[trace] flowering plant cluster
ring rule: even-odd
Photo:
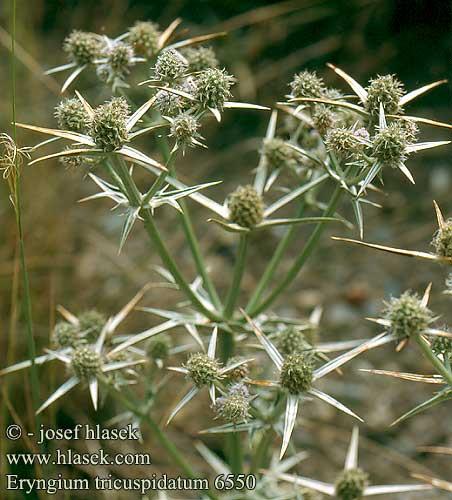
[[[337,66],[328,66],[352,90],[328,87],[317,73],[304,70],[293,76],[284,99],[270,108],[233,99],[235,77],[223,68],[211,44],[221,33],[179,40],[179,19],[165,29],[149,21],[140,21],[116,38],[74,30],[62,43],[68,62],[47,73],[71,72],[62,85],[63,99],[54,107],[55,129],[17,122],[17,127],[48,136],[43,142],[19,150],[7,136],[1,138],[6,152],[1,164],[6,178],[14,156],[20,153],[32,165],[57,159],[64,167],[82,169],[97,191],[83,201],[109,198],[124,220],[119,240],[119,251],[127,252],[127,239],[134,226],[141,226],[163,265],[158,270],[168,286],[177,290],[183,302],[170,309],[143,306],[139,309],[159,319],[159,323],[134,334],[117,333],[124,319],[135,310],[147,291],[147,284],[118,313],[108,318],[94,309],[75,315],[60,306],[61,320],[55,324],[51,344],[41,356],[0,369],[1,377],[29,367],[52,362],[65,364],[67,376],[36,410],[39,414],[74,389],[86,391],[95,409],[111,400],[117,401],[117,421],[131,422],[140,429],[147,425],[184,473],[198,475],[154,419],[154,399],[172,371],[171,384],[179,387],[178,377],[189,382],[189,390],[166,414],[166,425],[183,418],[184,406],[208,393],[213,424],[201,433],[225,436],[222,458],[199,441],[195,447],[216,472],[253,473],[259,478],[254,492],[224,498],[320,498],[324,495],[345,500],[358,500],[366,496],[422,491],[441,485],[436,478],[420,477],[421,483],[374,486],[370,475],[358,467],[358,427],[354,427],[343,471],[329,483],[287,473],[306,456],[297,452],[293,432],[305,404],[319,401],[361,423],[366,419],[317,386],[321,378],[340,375],[343,365],[373,349],[394,343],[397,353],[414,343],[431,364],[434,375],[367,370],[371,372],[441,386],[438,393],[401,416],[395,424],[452,398],[452,335],[428,306],[431,284],[421,296],[410,291],[384,301],[380,318],[372,319],[383,330],[370,339],[324,342],[320,339],[322,308],[314,308],[309,318],[289,318],[280,313],[276,301],[287,291],[319,244],[323,230],[330,224],[355,230],[358,239],[335,237],[339,240],[446,265],[452,265],[452,224],[435,204],[438,227],[432,239],[433,253],[406,250],[365,242],[363,206],[379,207],[373,198],[385,178],[401,173],[412,183],[416,182],[408,164],[412,154],[451,142],[418,140],[421,126],[452,128],[449,124],[405,114],[412,100],[445,82],[441,80],[408,92],[395,75],[375,76],[364,87]],[[212,119],[219,122],[229,109],[268,114],[268,127],[259,149],[259,164],[245,173],[233,191],[223,200],[215,199],[213,187],[223,179],[188,186],[178,178],[187,148],[207,148],[202,131]],[[236,250],[228,291],[219,290],[210,274],[191,221],[190,204],[199,204],[209,225],[234,234]],[[171,252],[159,227],[159,208],[165,204],[175,210],[198,273],[190,278]],[[273,255],[248,298],[241,291],[247,260],[257,251],[256,233],[276,230],[282,235]],[[81,89],[75,90],[80,74],[87,72],[112,94],[106,102],[89,103]],[[299,224],[313,225],[310,236],[283,273],[282,262]],[[156,138],[161,151],[143,150],[133,143],[146,135]],[[136,65],[146,66],[150,78],[136,85],[131,79]],[[351,204],[355,218],[352,224],[341,215],[342,204]],[[132,99],[132,91],[139,87],[147,93],[145,101],[137,104]],[[150,397],[144,401],[131,389],[143,383]],[[136,170],[144,171],[146,182],[137,182]],[[223,498],[222,493],[209,491],[210,498]],[[448,293],[452,293],[452,277],[448,277]]]

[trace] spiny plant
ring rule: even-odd
[[[133,226],[140,224],[162,263],[159,273],[185,302],[169,310],[142,306],[144,312],[164,321],[139,333],[118,336],[117,328],[143,298],[146,286],[118,313],[108,318],[93,310],[76,315],[59,307],[63,320],[55,324],[51,345],[42,356],[1,369],[0,376],[56,360],[66,365],[68,379],[36,409],[39,414],[77,386],[88,392],[95,410],[108,395],[117,402],[118,420],[149,428],[185,474],[195,476],[192,466],[166,435],[153,416],[155,398],[168,370],[183,375],[192,387],[168,413],[167,425],[177,417],[183,420],[182,409],[206,388],[211,400],[211,417],[222,422],[201,431],[205,434],[225,434],[224,462],[202,443],[196,443],[197,450],[215,470],[258,474],[255,491],[239,498],[279,498],[285,491],[284,481],[301,486],[296,498],[318,498],[318,493],[346,500],[358,500],[364,496],[429,489],[424,485],[371,486],[357,463],[358,429],[354,429],[344,471],[329,484],[285,473],[302,458],[294,452],[293,434],[300,404],[316,398],[355,419],[363,420],[341,402],[316,387],[316,382],[368,350],[396,341],[398,352],[410,342],[416,344],[438,373],[432,376],[383,372],[390,375],[444,386],[433,398],[401,417],[398,422],[452,397],[451,335],[446,328],[435,328],[436,317],[428,306],[430,285],[422,298],[411,292],[389,299],[376,323],[385,330],[371,339],[321,343],[319,337],[321,310],[316,307],[309,319],[293,319],[279,314],[276,302],[288,289],[318,247],[322,233],[329,223],[355,226],[340,213],[343,202],[351,203],[360,240],[335,238],[387,251],[448,264],[452,264],[451,221],[444,219],[437,205],[438,230],[433,237],[434,253],[416,252],[362,242],[364,227],[363,205],[379,206],[371,197],[379,181],[400,172],[413,184],[415,179],[406,164],[414,152],[445,145],[451,141],[419,142],[419,126],[430,125],[448,128],[452,126],[429,119],[406,115],[405,108],[414,99],[445,82],[441,80],[409,92],[394,75],[376,76],[364,87],[338,67],[330,66],[353,90],[359,102],[337,89],[328,87],[318,73],[302,70],[289,84],[290,93],[272,109],[232,99],[236,78],[223,68],[212,47],[197,46],[224,34],[205,35],[176,41],[179,20],[163,30],[154,22],[140,21],[115,38],[74,30],[62,44],[69,62],[47,72],[72,71],[61,87],[66,93],[82,72],[91,71],[99,86],[112,92],[109,100],[91,105],[77,89],[56,105],[54,113],[58,129],[20,123],[16,126],[51,137],[29,148],[19,149],[4,135],[1,169],[7,178],[12,158],[18,151],[30,158],[29,166],[57,159],[66,165],[84,170],[98,191],[82,201],[108,198],[124,217],[118,248],[123,251]],[[212,117],[220,123],[223,113],[235,108],[270,113],[266,134],[259,149],[259,163],[240,178],[234,190],[223,200],[204,194],[223,180],[187,185],[179,179],[186,148],[206,148],[201,132]],[[200,204],[209,223],[235,235],[236,251],[229,289],[222,295],[210,275],[191,220],[190,203]],[[249,254],[258,253],[255,234],[282,226],[283,234],[274,253],[246,301],[240,292]],[[198,273],[190,278],[175,259],[158,225],[161,205],[174,208]],[[312,233],[284,272],[282,263],[299,224],[314,224]],[[160,151],[141,150],[131,144],[144,135],[155,135]],[[138,66],[146,67],[150,77],[136,86],[132,77]],[[144,402],[128,386],[142,384],[148,397]],[[132,98],[139,91],[146,96],[138,106]],[[137,182],[136,168],[144,171],[146,181]],[[275,441],[280,452],[268,462]],[[187,345],[181,330],[188,332],[193,342]],[[331,360],[327,354],[344,351]],[[61,145],[58,151],[44,151]]]

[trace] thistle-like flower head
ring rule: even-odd
[[[263,221],[264,205],[263,200],[254,187],[250,185],[245,186],[239,186],[234,192],[229,195],[228,200],[229,217],[231,221],[243,227],[251,228]]]
[[[175,138],[177,145],[183,148],[187,146],[193,146],[200,143],[196,139],[200,137],[198,131],[201,125],[197,119],[192,115],[188,113],[182,113],[171,119],[170,135]]]
[[[109,49],[107,53],[107,63],[115,74],[123,76],[130,72],[130,68],[135,64],[134,57],[134,52],[133,48],[130,44],[122,42],[115,42]]]
[[[325,136],[327,133],[334,125],[337,120],[337,114],[329,107],[323,104],[318,104],[314,106],[312,114],[312,120],[314,125],[316,129],[320,134],[320,135]]]
[[[299,162],[299,156],[296,151],[287,144],[287,142],[280,138],[274,138],[264,139],[262,151],[271,167],[275,169],[288,168],[295,168]]]
[[[165,49],[160,54],[157,59],[154,69],[155,78],[164,82],[171,83],[180,78],[187,72],[188,64],[184,57],[175,49]]]
[[[294,98],[319,98],[324,96],[326,89],[326,87],[322,78],[318,76],[316,72],[304,70],[294,76],[294,78],[289,85],[291,89],[291,96]]]
[[[190,72],[197,72],[205,70],[209,68],[218,68],[219,62],[214,51],[211,47],[198,47],[194,48],[190,47],[185,50],[183,54],[188,62],[188,67]]]
[[[304,332],[294,326],[290,325],[285,328],[279,332],[276,341],[276,345],[281,353],[284,355],[296,354],[304,352],[307,350],[311,349],[311,346],[307,340]]]
[[[250,405],[249,400],[249,393],[245,384],[240,383],[232,386],[229,391],[225,396],[217,398],[214,407],[216,415],[228,422],[235,423],[239,423],[247,420]]]
[[[228,381],[233,382],[238,382],[245,378],[249,375],[249,367],[247,363],[238,366],[227,372],[226,376]],[[244,360],[240,357],[232,357],[229,361],[229,365],[233,365]]]
[[[188,371],[188,375],[197,387],[199,388],[213,383],[221,378],[220,366],[219,362],[215,359],[210,358],[206,353],[194,353],[189,358],[185,366]]]
[[[325,145],[328,151],[332,152],[340,158],[349,158],[358,155],[364,148],[363,138],[355,130],[343,127],[338,127],[330,129],[328,132],[325,139]]]
[[[99,336],[107,321],[107,319],[104,314],[101,313],[95,309],[91,309],[83,312],[78,316],[79,322],[79,326],[80,330],[90,342],[96,340]]]
[[[403,339],[411,336],[420,334],[426,329],[433,320],[433,314],[427,306],[423,305],[422,301],[417,294],[407,291],[397,298],[392,298],[386,305],[384,313],[385,319],[389,321],[391,332],[399,339]]]
[[[336,481],[335,486],[337,498],[341,500],[360,500],[363,496],[365,489],[368,485],[368,474],[358,467],[353,469],[347,469],[342,472]]]
[[[71,359],[71,368],[76,376],[83,381],[87,381],[98,375],[101,370],[102,362],[100,354],[91,348],[86,346],[82,346],[74,349]]]
[[[149,343],[147,347],[147,353],[150,359],[155,360],[153,361],[160,360],[165,360],[169,356],[171,345],[167,337],[157,337],[159,338],[152,339]]]
[[[452,219],[447,219],[449,220],[444,221],[435,234],[432,243],[435,249],[436,254],[443,257],[452,257]]]
[[[450,338],[437,336],[432,339],[431,344],[431,348],[434,353],[443,355],[447,359],[452,360],[452,339]]]
[[[292,394],[297,395],[307,391],[311,388],[313,377],[313,367],[311,358],[304,354],[298,353],[296,354],[291,354],[286,357],[281,368],[280,377],[280,383],[282,387]]]
[[[92,33],[74,30],[66,37],[63,43],[63,50],[67,53],[70,60],[80,66],[92,63],[99,57],[101,57],[104,46],[99,36],[94,33]]]
[[[132,46],[136,54],[151,58],[159,51],[159,41],[160,33],[158,25],[150,21],[137,21],[128,31],[128,41]]]
[[[55,108],[55,112],[54,114],[60,129],[65,130],[82,133],[86,132],[89,126],[89,117],[83,105],[79,99],[75,98],[65,98]]]
[[[384,165],[387,165],[393,167],[397,167],[406,160],[407,154],[407,147],[410,143],[410,136],[405,126],[402,125],[398,122],[392,122],[385,128],[379,131],[374,137],[372,141],[372,153],[375,158]]]
[[[232,94],[230,90],[235,80],[233,76],[228,74],[225,69],[209,68],[196,75],[196,97],[202,107],[222,110],[225,102]]]
[[[75,347],[81,345],[86,341],[80,335],[80,329],[77,325],[64,321],[58,321],[55,326],[52,333],[52,340],[56,347],[59,348]]]
[[[106,103],[95,108],[90,129],[90,133],[97,146],[107,152],[110,152],[121,148],[128,140],[128,134],[126,122],[129,108],[125,99],[121,97],[112,99]]]
[[[381,76],[371,79],[369,85],[366,90],[367,92],[367,99],[365,104],[365,108],[372,116],[378,116],[380,108],[380,102],[383,106],[385,113],[390,114],[398,114],[402,112],[402,107],[400,104],[400,100],[405,93],[403,84],[393,75],[390,74]]]

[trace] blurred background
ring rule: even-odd
[[[139,0],[17,0],[17,120],[23,122],[55,127],[53,108],[58,103],[62,75],[44,76],[44,70],[66,62],[60,44],[73,28],[118,36],[137,20],[153,20],[164,28],[176,17],[184,18],[183,28],[192,35],[226,30],[229,35],[212,43],[225,67],[239,79],[233,93],[236,99],[270,106],[283,98],[294,73],[303,69],[315,69],[332,85],[348,90],[325,65],[329,61],[343,68],[362,83],[377,74],[396,73],[408,90],[451,75],[451,2],[444,0],[370,0],[261,2],[254,0],[155,1]],[[77,200],[95,192],[81,171],[66,170],[56,161],[23,170],[23,217],[28,267],[30,272],[37,351],[48,345],[49,334],[56,319],[57,303],[76,313],[93,307],[111,316],[147,281],[157,279],[152,266],[159,263],[137,224],[121,256],[117,251],[122,220],[109,210],[110,204],[102,201],[78,205]],[[444,404],[397,427],[387,428],[395,418],[431,395],[431,387],[364,374],[358,368],[394,369],[422,373],[430,370],[413,348],[398,356],[388,347],[356,360],[344,369],[345,377],[332,377],[324,386],[364,418],[361,465],[371,471],[373,483],[406,481],[411,470],[451,479],[451,457],[423,453],[416,448],[425,445],[452,446],[450,427],[450,404]],[[331,227],[324,237],[319,251],[276,307],[287,314],[305,317],[318,303],[324,307],[321,329],[322,340],[361,338],[378,333],[378,328],[363,319],[378,312],[382,299],[409,288],[422,292],[429,281],[434,281],[432,308],[451,322],[451,299],[441,294],[447,270],[428,263],[419,263],[331,241],[327,235],[358,236],[339,227]],[[417,183],[412,187],[396,172],[385,177],[385,193],[378,196],[383,209],[365,208],[365,240],[427,252],[436,225],[432,202],[436,198],[446,216],[452,214],[450,146],[420,153],[409,161]],[[238,111],[225,112],[223,122],[202,130],[210,149],[189,151],[177,168],[187,183],[224,179],[223,184],[210,193],[219,201],[238,184],[250,181],[268,118],[264,113]],[[16,226],[6,183],[0,183],[0,366],[27,357],[19,284]],[[295,434],[298,449],[308,449],[312,456],[299,469],[306,475],[329,481],[341,466],[352,422],[321,404],[307,405]],[[193,205],[198,232],[214,278],[222,290],[227,284],[236,238],[206,224],[207,213]],[[0,130],[10,132],[11,110],[9,87],[9,7],[2,2],[0,22]],[[208,427],[210,420],[194,403],[169,431],[201,470],[210,471],[189,443],[201,427]],[[451,122],[451,83],[417,100],[409,109],[409,114]],[[174,254],[188,274],[194,275],[182,231],[174,231],[175,213],[169,209],[161,209],[158,221]],[[59,425],[94,418],[83,394],[79,390],[46,417]],[[248,265],[244,283],[245,293],[253,287],[277,244],[279,233],[255,241],[258,251]],[[27,395],[27,379],[21,374],[7,379],[11,406],[26,422],[30,407]],[[88,76],[75,84],[91,102],[101,103],[106,97]],[[178,296],[150,290],[144,303],[163,308],[173,305]],[[124,330],[128,332],[149,327],[154,318],[138,312],[131,316]],[[59,380],[52,368],[43,370],[42,392],[47,395]],[[423,130],[422,139],[450,139],[450,132],[432,128]],[[310,231],[301,227],[291,251],[293,257]],[[155,453],[155,470],[172,470],[164,455]],[[31,145],[40,138],[19,132],[19,145]],[[148,69],[144,67],[133,72],[134,81],[146,79]],[[145,434],[145,449],[155,450],[151,435]],[[119,475],[134,475],[130,468],[113,471]],[[447,494],[429,493],[428,499],[447,498]],[[10,420],[9,412],[3,412],[3,425]],[[352,218],[349,207],[343,207],[343,214]],[[176,392],[182,387],[172,378]],[[215,449],[215,440],[205,441]],[[155,145],[143,143],[149,151]]]

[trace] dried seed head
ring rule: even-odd
[[[209,68],[218,68],[219,62],[213,49],[209,47],[200,47],[196,48],[187,48],[183,53],[188,62],[189,72],[197,72],[202,71]]]
[[[410,142],[409,136],[404,126],[397,122],[393,122],[388,125],[387,128],[380,130],[374,137],[372,141],[372,154],[378,161],[385,165],[396,167],[405,161],[408,155],[406,149]]]
[[[83,338],[80,335],[80,330],[78,326],[65,321],[61,321],[55,324],[52,334],[52,339],[53,343],[57,348],[61,348],[74,347],[79,346],[85,342]]]
[[[63,43],[63,49],[68,55],[70,60],[80,66],[91,63],[97,58],[101,57],[104,45],[100,38],[97,34],[75,30],[66,37]]]
[[[280,377],[280,385],[292,394],[296,395],[307,391],[311,388],[313,377],[313,367],[311,357],[300,353],[288,355],[284,360],[281,370]]]
[[[432,241],[432,244],[434,247],[437,255],[452,258],[452,218],[445,221],[443,226],[439,228],[437,232],[436,232]]]
[[[307,340],[303,332],[293,326],[288,326],[278,334],[276,341],[277,346],[279,351],[284,355],[296,354],[305,352],[312,349],[312,347]]]
[[[74,132],[83,133],[87,131],[89,124],[89,117],[81,101],[77,98],[65,98],[55,108],[54,115],[60,129]]]
[[[245,363],[225,373],[228,381],[233,382],[237,382],[247,377],[249,373],[249,368],[248,363]],[[239,357],[232,357],[228,363],[229,366],[243,360]]]
[[[78,317],[80,330],[91,342],[97,339],[101,333],[107,321],[105,315],[93,309],[82,312]]]
[[[230,194],[227,201],[229,212],[229,217],[231,221],[243,227],[251,228],[263,221],[264,212],[264,204],[262,198],[258,193],[254,187],[250,185],[239,186],[234,192]]]
[[[196,386],[200,388],[206,385],[209,385],[222,378],[220,371],[220,365],[216,359],[211,359],[207,354],[201,353],[194,353],[189,358],[185,366],[189,373],[188,374]]]
[[[270,139],[264,139],[262,152],[265,156],[270,166],[275,169],[284,168],[295,168],[299,162],[299,156],[296,151],[287,144],[283,139],[277,138]]]
[[[111,70],[112,75],[122,77],[130,73],[130,68],[135,65],[134,56],[134,52],[133,48],[130,44],[122,42],[116,42],[108,49],[107,56],[107,65]]]
[[[82,346],[75,349],[72,354],[71,367],[75,375],[81,380],[86,381],[96,376],[100,373],[101,366],[102,364],[100,355],[92,349],[88,347]]]
[[[243,384],[237,384],[232,386],[226,396],[217,398],[214,406],[214,410],[217,416],[223,418],[225,421],[236,424],[247,420],[250,406],[249,401],[249,393],[247,387]]]
[[[177,143],[183,147],[187,146],[191,146],[195,144],[192,140],[196,140],[199,137],[198,130],[200,128],[200,124],[198,120],[193,116],[187,113],[182,113],[174,118],[171,124],[170,131],[170,135],[175,138]]]
[[[165,49],[160,54],[157,59],[154,69],[155,77],[159,80],[169,83],[171,83],[180,78],[187,72],[188,64],[184,57],[175,49]]]
[[[341,500],[359,500],[363,498],[364,491],[368,484],[368,474],[358,468],[354,469],[349,469],[343,471],[336,481],[335,485],[336,496]]]
[[[406,291],[398,298],[391,298],[390,302],[385,304],[384,314],[384,318],[390,321],[391,325],[391,332],[401,339],[420,334],[426,329],[433,320],[433,314],[428,308],[423,306],[420,299],[417,294]]]
[[[338,156],[339,158],[344,159],[358,156],[363,151],[364,147],[360,133],[351,129],[343,127],[338,127],[330,130],[328,132],[325,139],[325,144],[327,151],[331,152]]]
[[[337,115],[332,111],[331,107],[327,106],[323,104],[316,104],[313,109],[312,115],[312,119],[315,127],[319,133],[323,136],[332,128],[337,120]]]
[[[148,357],[152,360],[165,360],[169,356],[171,345],[167,337],[161,336],[158,338],[156,338],[150,341],[147,347],[147,351]]]
[[[91,122],[90,133],[97,146],[103,150],[109,152],[119,149],[128,141],[128,132],[126,126],[126,121],[129,108],[126,100],[122,97],[112,99],[106,103],[97,107],[94,111],[94,115]]]
[[[394,75],[384,75],[370,80],[370,83],[366,90],[368,94],[365,105],[365,109],[373,116],[378,116],[380,111],[380,103],[382,104],[386,114],[397,114],[403,111],[399,103],[400,99],[405,93],[403,85]]]
[[[212,108],[222,110],[225,102],[232,94],[231,94],[230,90],[235,81],[235,78],[227,73],[224,69],[221,70],[217,68],[208,68],[197,75],[195,80],[196,84],[196,97],[203,108]]]
[[[291,96],[295,98],[317,98],[324,97],[326,89],[326,87],[322,78],[318,76],[316,72],[305,70],[295,75],[293,81],[289,85],[291,89]]]
[[[128,41],[132,46],[137,54],[150,58],[156,55],[159,49],[158,41],[161,33],[160,32],[157,24],[149,21],[137,21],[128,31],[129,34]]]

